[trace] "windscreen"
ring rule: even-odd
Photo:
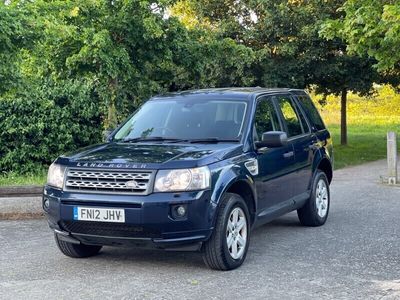
[[[186,100],[182,99],[168,99],[164,100],[153,100],[148,102],[141,107],[115,135],[114,139],[118,141],[128,139],[157,137],[183,139],[195,139],[214,138],[223,140],[226,139],[240,139],[242,132],[244,119],[247,107],[247,103],[243,101],[229,100],[195,99]]]

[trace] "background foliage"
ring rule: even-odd
[[[101,138],[100,116],[95,99],[91,97],[90,85],[84,83],[64,81],[64,85],[60,82],[59,86],[51,87],[45,86],[42,90],[30,91],[26,96],[7,98],[3,98],[0,102],[0,128],[4,129],[0,131],[0,169],[7,170],[30,172],[40,169],[52,159],[63,152],[93,143],[99,142]]]
[[[345,13],[341,18],[328,20],[323,26],[322,31],[326,37],[330,38],[337,37],[343,38],[347,43],[347,48],[350,52],[365,56],[374,57],[377,61],[376,65],[379,69],[394,72],[398,75],[400,64],[400,52],[397,50],[400,44],[400,2],[397,0],[349,0],[344,3],[342,9]]]
[[[0,3],[0,129],[0,173],[22,173],[31,172],[49,164],[58,155],[83,146],[101,141],[103,129],[112,128],[153,94],[196,88],[236,86],[252,86],[309,88],[323,95],[321,101],[326,104],[336,103],[329,94],[340,95],[346,101],[349,90],[354,95],[372,95],[374,83],[389,83],[398,86],[399,58],[388,50],[400,47],[399,13],[397,1],[385,1],[357,0],[344,1],[294,0],[263,1],[259,0],[162,0],[158,1],[140,0],[13,0]],[[342,124],[347,122],[342,114]]]
[[[191,88],[252,85],[253,78],[249,70],[254,58],[252,49],[237,44],[230,38],[217,39],[213,33],[200,29],[188,30],[176,17],[166,17],[166,8],[171,6],[172,1],[160,1],[157,5],[149,1],[140,0],[124,1],[103,1],[85,0],[50,1],[39,0],[35,1],[12,1],[9,5],[0,4],[0,125],[2,129],[0,136],[0,171],[30,172],[43,165],[47,165],[60,154],[101,140],[102,129],[113,128],[152,94]]]

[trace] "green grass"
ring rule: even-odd
[[[47,169],[43,169],[33,174],[27,174],[23,175],[15,173],[16,172],[11,172],[0,176],[0,186],[4,186],[25,185],[41,185],[45,184],[46,180],[47,173]]]
[[[339,169],[348,166],[355,165],[386,158],[386,135],[388,131],[394,131],[400,136],[400,124],[394,125],[387,124],[383,125],[357,124],[358,125],[353,124],[348,126],[348,145],[344,146],[340,145],[340,125],[330,125],[328,128],[332,134],[333,137],[334,149],[335,169]]]

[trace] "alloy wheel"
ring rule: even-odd
[[[230,214],[227,224],[226,236],[226,240],[228,248],[230,254],[233,259],[240,259],[244,255],[247,242],[248,233],[247,230],[247,221],[246,216],[244,212],[240,207],[235,207]]]
[[[329,202],[328,201],[328,196],[329,198],[326,182],[322,179],[321,178],[318,182],[316,190],[316,203],[317,213],[319,217],[323,218],[326,216],[328,209]]]

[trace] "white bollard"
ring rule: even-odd
[[[396,133],[394,132],[388,132],[387,135],[387,152],[388,172],[388,184],[397,184],[397,148]]]

